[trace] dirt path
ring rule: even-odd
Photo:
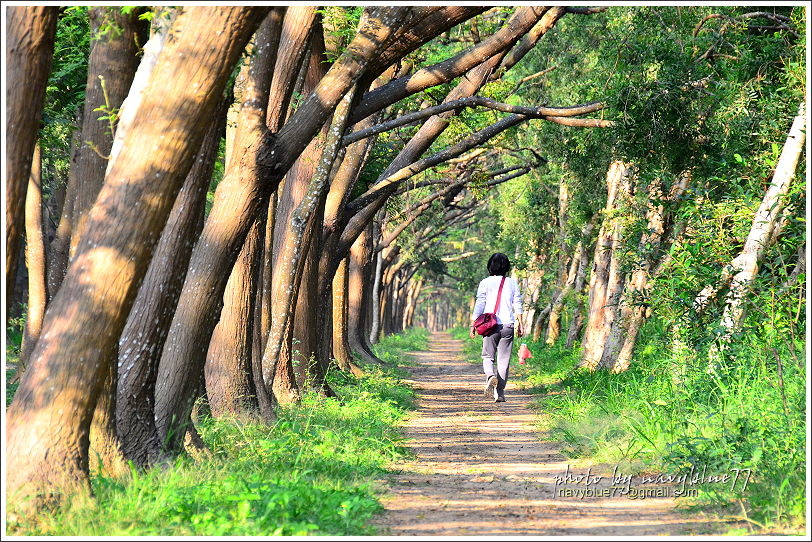
[[[528,408],[532,397],[508,383],[505,404],[486,401],[482,388],[484,377],[477,366],[458,359],[462,344],[443,332],[431,336],[429,351],[414,354],[418,366],[411,368],[412,384],[418,392],[418,412],[404,425],[407,442],[416,455],[414,460],[396,465],[402,470],[391,478],[390,494],[382,501],[386,509],[376,522],[383,534],[396,535],[653,535],[724,532],[724,527],[709,524],[707,518],[695,519],[687,518],[673,511],[674,500],[670,498],[582,497],[556,495],[555,477],[565,475],[567,463],[556,442],[542,441],[533,426],[534,413]],[[607,487],[612,483],[604,480],[588,487]],[[587,488],[583,483],[565,486],[572,489]],[[585,469],[571,469],[576,473],[586,473]]]

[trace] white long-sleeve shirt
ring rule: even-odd
[[[522,315],[522,300],[518,283],[514,278],[508,277],[505,280],[500,301],[500,305],[497,310],[493,310],[502,276],[495,275],[483,279],[478,285],[476,300],[472,317],[472,321],[485,312],[495,312],[498,324],[515,324],[515,316]]]

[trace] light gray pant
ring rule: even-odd
[[[483,358],[483,370],[487,379],[494,374],[494,360],[496,357],[497,367],[497,391],[501,396],[504,391],[508,377],[512,346],[514,335],[514,324],[504,325],[500,324],[496,326],[496,330],[489,335],[483,337],[482,360]]]

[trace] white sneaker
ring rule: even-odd
[[[498,383],[498,379],[494,374],[488,377],[486,382],[484,392],[486,398],[491,398],[496,399],[498,396],[497,387]]]

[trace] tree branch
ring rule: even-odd
[[[575,106],[559,107],[536,107],[516,106],[498,102],[492,99],[479,96],[472,96],[426,108],[422,110],[406,114],[392,120],[349,134],[343,138],[342,144],[346,146],[356,141],[414,122],[451,110],[456,110],[466,107],[480,106],[499,111],[524,115],[531,118],[539,118],[571,126],[595,126],[597,121],[600,127],[611,125],[611,121],[604,121],[596,119],[579,119],[580,121],[589,120],[591,124],[568,124],[560,119],[566,118],[602,110],[607,106],[605,102],[592,102]]]

